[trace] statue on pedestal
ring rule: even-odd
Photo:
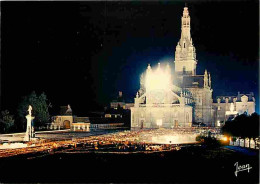
[[[32,112],[32,107],[33,106],[29,105],[28,109],[27,112],[28,110],[30,117],[32,115],[31,110]]]
[[[32,107],[30,104],[27,111],[30,113],[26,116],[27,122],[26,132],[25,134],[24,141],[30,141],[32,137],[33,138],[34,137],[34,133],[33,120],[35,117],[32,116]]]

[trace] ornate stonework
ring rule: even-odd
[[[196,75],[196,65],[197,65],[195,48],[193,44],[190,32],[190,19],[189,12],[187,7],[185,7],[183,12],[181,33],[181,37],[178,43],[177,44],[175,54],[175,72],[180,74],[181,73]]]
[[[250,114],[255,112],[255,102],[253,96],[249,99],[247,95],[239,96],[235,98],[227,97],[217,97],[217,103],[213,103],[212,93],[213,93],[211,77],[210,73],[206,69],[203,75],[197,75],[196,72],[197,61],[195,48],[193,44],[190,32],[190,18],[188,8],[184,7],[183,15],[181,21],[181,37],[176,47],[175,56],[175,76],[173,76],[169,65],[163,66],[159,63],[155,69],[148,65],[147,70],[141,75],[140,82],[140,88],[135,98],[134,107],[131,108],[131,128],[158,128],[162,127],[166,128],[183,127],[190,127],[192,122],[203,123],[207,126],[214,126],[219,125],[226,120],[226,115],[230,114],[246,112]]]

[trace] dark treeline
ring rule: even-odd
[[[248,137],[250,138],[254,138],[259,137],[259,115],[256,113],[254,113],[250,115],[244,114],[239,115],[232,120],[231,121],[227,121],[223,127],[222,128],[223,133],[227,135],[240,137],[244,138]]]

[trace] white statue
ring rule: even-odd
[[[27,126],[25,135],[24,140],[25,141],[30,141],[32,137],[33,139],[34,135],[34,126],[33,128],[32,122],[35,117],[32,116],[32,107],[30,104],[27,111],[30,113],[26,116],[27,122]]]
[[[28,109],[27,112],[28,110],[30,117],[32,114],[32,107],[33,106],[29,105]]]

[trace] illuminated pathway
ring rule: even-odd
[[[57,134],[57,132],[48,138],[38,140],[27,143],[27,147],[12,149],[0,149],[0,157],[6,157],[24,154],[41,152],[52,153],[56,151],[63,150],[75,149],[78,147],[83,148],[87,151],[96,151],[100,149],[106,150],[113,149],[114,151],[119,150],[126,150],[130,149],[135,150],[142,150],[161,151],[165,149],[170,150],[174,148],[179,144],[194,144],[196,135],[198,135],[198,129],[154,129],[152,130],[126,131],[117,132],[111,133],[99,132],[100,135],[94,135],[94,133],[83,134],[79,134],[78,133],[79,137],[72,137],[77,133],[68,132],[65,134],[64,132]],[[62,134],[63,134],[64,140],[60,139]],[[56,134],[60,136],[59,138],[55,137]],[[88,137],[81,137],[86,136]]]

